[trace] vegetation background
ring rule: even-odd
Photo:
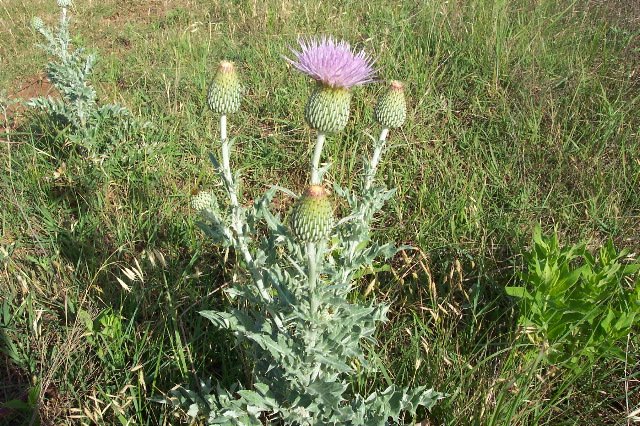
[[[427,384],[450,395],[425,417],[425,424],[581,424],[627,424],[640,404],[640,340],[636,331],[623,345],[627,360],[599,362],[571,372],[541,363],[545,348],[534,348],[516,326],[517,310],[503,288],[516,282],[536,224],[548,233],[557,230],[563,243],[586,241],[595,249],[611,237],[618,247],[640,250],[640,3],[633,0],[597,1],[582,0],[332,1],[77,0],[71,11],[74,44],[97,50],[101,58],[93,81],[103,102],[118,102],[155,126],[134,138],[113,136],[98,158],[69,145],[64,129],[56,128],[46,116],[31,114],[14,101],[54,93],[41,72],[47,60],[29,23],[36,14],[52,25],[59,13],[53,0],[0,0],[0,89],[3,93],[0,162],[0,397],[0,424],[33,424],[164,425],[185,421],[149,398],[168,392],[173,385],[211,376],[227,385],[246,378],[247,370],[230,337],[215,330],[196,312],[228,304],[220,289],[239,280],[233,255],[210,244],[198,230],[188,204],[192,192],[216,186],[207,154],[215,147],[216,122],[205,106],[206,87],[220,59],[235,61],[248,89],[242,112],[230,118],[230,134],[239,136],[233,163],[243,171],[246,203],[272,183],[302,190],[313,136],[304,123],[303,110],[311,85],[282,60],[299,35],[334,34],[376,56],[381,78],[405,80],[411,108],[407,125],[391,134],[391,149],[380,169],[385,182],[399,191],[377,223],[376,237],[411,244],[418,248],[362,276],[360,299],[381,298],[392,304],[391,321],[379,333],[380,344],[368,349],[382,373],[354,378],[353,386],[363,391],[386,387],[387,383]],[[347,187],[372,145],[366,135],[378,133],[371,114],[379,86],[357,89],[349,129],[329,139],[326,152],[333,164],[329,178]],[[290,201],[282,198],[278,207],[285,212]]]

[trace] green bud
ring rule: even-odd
[[[227,114],[237,112],[240,106],[242,87],[234,66],[230,61],[222,61],[212,82],[209,88],[208,95],[208,104],[210,108],[214,113],[223,114]]]
[[[40,17],[33,17],[31,21],[31,26],[35,31],[39,31],[44,28],[45,25],[43,21]]]
[[[311,185],[297,201],[292,210],[290,221],[290,226],[293,233],[300,241],[307,242],[316,242],[327,239],[330,234],[334,224],[333,211],[333,207],[326,191],[321,185]]]
[[[337,132],[344,129],[348,120],[350,109],[351,92],[343,88],[334,88],[323,86],[319,86],[312,94],[309,99],[305,109],[306,119],[311,128],[323,133]]]
[[[191,201],[191,205],[193,209],[199,212],[205,210],[215,210],[217,203],[216,197],[213,193],[206,191],[201,191],[196,195],[192,197]]]
[[[386,92],[381,95],[376,106],[375,111],[376,120],[385,128],[397,128],[403,125],[406,118],[406,104],[403,85],[400,81],[391,81],[389,87]]]

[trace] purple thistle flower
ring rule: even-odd
[[[296,57],[295,61],[285,57],[288,62],[297,69],[325,85],[334,88],[341,88],[348,89],[353,86],[360,85],[372,82],[375,72],[373,59],[362,50],[357,53],[353,52],[349,43],[342,41],[337,41],[331,37],[324,36],[319,39],[299,39],[300,51],[290,49]]]

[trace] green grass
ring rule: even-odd
[[[381,79],[405,80],[411,104],[407,125],[391,134],[392,149],[383,159],[380,176],[399,191],[377,223],[375,237],[409,243],[422,250],[394,260],[391,273],[381,273],[370,295],[392,303],[391,321],[379,332],[380,345],[368,349],[382,370],[378,375],[354,377],[354,387],[363,391],[384,387],[388,382],[427,384],[450,395],[426,417],[429,424],[621,424],[630,410],[640,405],[637,386],[640,343],[636,334],[625,346],[630,362],[608,362],[573,373],[544,365],[536,351],[516,335],[514,308],[501,289],[516,276],[536,225],[558,232],[567,243],[587,239],[594,248],[608,238],[636,252],[640,247],[640,84],[637,70],[640,45],[636,15],[619,19],[603,6],[587,6],[588,2],[525,1],[341,2],[115,2],[76,2],[73,31],[77,44],[97,49],[101,58],[94,80],[102,100],[120,102],[156,127],[134,138],[118,141],[101,161],[93,162],[66,143],[65,133],[55,129],[47,118],[18,113],[9,118],[10,131],[2,134],[0,188],[0,338],[7,342],[0,356],[0,401],[22,397],[39,386],[36,409],[45,424],[179,424],[168,409],[149,400],[176,385],[210,375],[228,385],[246,378],[247,368],[231,337],[217,332],[196,312],[229,303],[220,289],[238,279],[234,256],[204,240],[188,207],[191,191],[216,186],[208,157],[218,125],[205,106],[206,87],[219,59],[235,60],[249,89],[241,112],[230,118],[230,134],[239,136],[233,162],[243,173],[247,201],[274,183],[300,192],[304,183],[313,134],[304,125],[303,107],[312,85],[282,60],[299,34],[331,33],[366,49],[376,57]],[[41,71],[47,59],[34,45],[38,40],[27,24],[35,13],[50,23],[55,19],[55,1],[0,3],[0,88],[14,98],[26,94],[17,90]],[[349,128],[328,141],[325,153],[333,164],[328,179],[349,187],[371,145],[366,135],[378,132],[371,116],[378,87],[356,89]],[[144,279],[129,280],[123,268],[139,268]],[[27,424],[34,415],[28,413],[2,421]],[[367,276],[362,283],[363,292],[373,277]]]

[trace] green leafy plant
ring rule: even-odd
[[[209,106],[220,118],[222,162],[212,156],[212,162],[222,182],[227,201],[220,200],[211,192],[201,192],[191,202],[202,219],[201,228],[217,243],[235,248],[251,283],[230,288],[225,291],[237,304],[227,311],[206,311],[200,313],[217,326],[231,331],[250,355],[253,365],[250,388],[223,389],[204,380],[195,391],[180,387],[174,390],[169,401],[186,408],[189,415],[206,419],[208,424],[261,425],[266,420],[298,425],[382,425],[402,421],[406,415],[415,416],[419,406],[431,408],[444,395],[424,386],[408,389],[393,385],[380,392],[362,395],[350,391],[348,377],[378,368],[366,358],[362,341],[373,343],[377,325],[386,321],[388,306],[376,302],[366,303],[350,301],[354,283],[362,270],[369,270],[377,259],[389,259],[401,249],[390,243],[378,244],[371,239],[370,226],[374,215],[395,192],[374,185],[376,172],[390,128],[398,127],[404,122],[406,111],[403,85],[392,81],[379,103],[376,116],[383,128],[361,180],[358,194],[334,184],[334,193],[346,199],[351,211],[347,216],[335,222],[331,197],[323,185],[323,178],[330,165],[319,165],[326,134],[335,134],[346,126],[350,111],[351,86],[372,81],[373,69],[365,52],[354,54],[348,44],[325,38],[301,42],[302,52],[295,52],[298,60],[289,62],[319,82],[310,98],[305,111],[308,124],[318,132],[310,166],[310,184],[296,202],[286,221],[269,208],[278,190],[293,196],[293,191],[274,186],[247,208],[240,202],[239,177],[230,170],[230,150],[233,141],[227,138],[227,115],[239,109],[241,88],[233,63],[222,61],[209,91]]]
[[[533,248],[525,256],[527,269],[521,276],[524,286],[506,287],[507,294],[518,298],[520,313],[519,321],[527,336],[534,342],[544,346],[550,363],[564,363],[570,366],[584,359],[592,361],[600,357],[615,357],[624,359],[624,353],[619,344],[621,340],[627,337],[640,317],[640,263],[632,258],[626,250],[618,251],[610,240],[604,244],[595,255],[588,251],[585,243],[561,247],[557,234],[546,238],[537,227],[533,237]]]
[[[29,419],[28,424],[38,426],[41,424],[38,412],[38,408],[41,390],[39,383],[36,383],[29,387],[24,398],[18,399],[14,399],[0,403],[0,408],[4,408],[20,413],[24,416],[22,421],[26,421],[25,417]],[[7,420],[20,421],[16,418],[10,418]]]
[[[69,29],[70,21],[68,9],[71,5],[71,0],[57,0],[60,11],[60,18],[58,26],[54,28],[48,28],[39,16],[32,19],[32,28],[41,35],[45,42],[38,46],[54,59],[47,64],[46,71],[47,78],[59,93],[60,97],[38,97],[28,100],[27,105],[45,112],[71,130],[69,139],[74,143],[94,152],[97,148],[98,137],[104,128],[110,126],[117,132],[122,133],[135,125],[128,108],[117,104],[107,104],[99,105],[96,91],[90,80],[98,56],[94,53],[87,53],[85,49],[73,47]]]
[[[106,364],[113,365],[120,368],[124,365],[124,352],[120,349],[126,342],[126,338],[123,330],[122,317],[110,309],[107,309],[102,312],[93,320],[87,311],[81,310],[78,314],[84,323],[86,330],[85,337],[89,343],[94,349],[98,358]]]

